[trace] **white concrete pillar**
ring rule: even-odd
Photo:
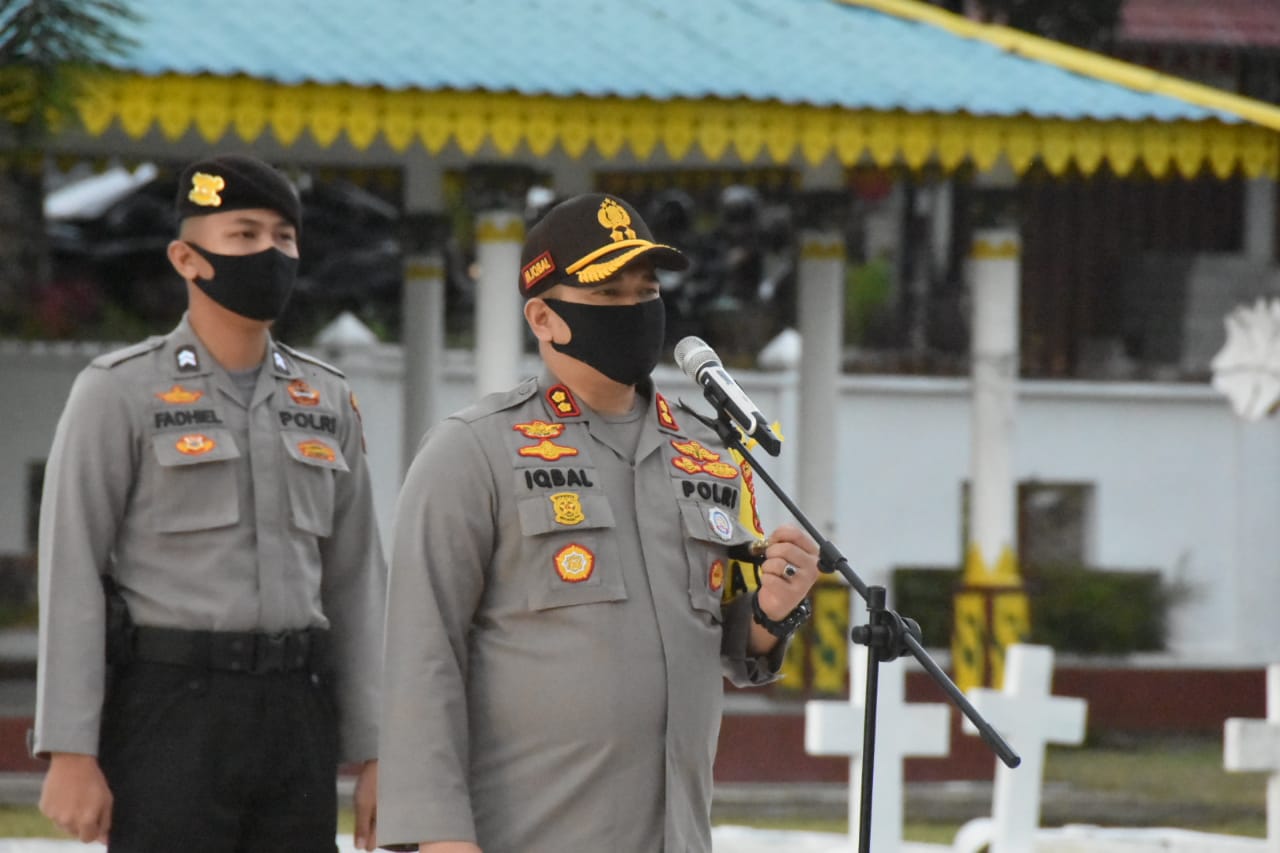
[[[1270,177],[1259,177],[1245,181],[1245,199],[1243,248],[1245,256],[1262,264],[1271,265],[1276,263],[1277,203],[1277,182]]]
[[[442,415],[438,410],[440,374],[444,356],[445,321],[445,281],[443,256],[434,250],[405,255],[402,300],[402,345],[404,364],[401,471],[407,470],[425,433]]]
[[[986,569],[991,572],[1006,549],[1016,553],[1016,525],[1015,502],[1017,484],[1013,468],[1015,402],[1019,355],[1019,309],[1020,239],[1013,229],[992,229],[975,232],[968,273],[974,307],[972,342],[972,459],[970,509],[970,549],[976,547]]]
[[[479,271],[476,293],[475,330],[476,392],[480,395],[507,389],[517,384],[524,337],[524,324],[518,288],[519,261],[524,232],[523,221],[518,213],[502,210],[479,212],[476,225],[477,264]]]
[[[835,468],[832,457],[837,445],[837,432],[834,417],[841,366],[845,256],[844,238],[840,230],[801,230],[797,317],[802,346],[799,374],[799,427],[796,441],[799,457],[798,505],[824,535],[835,542]]]

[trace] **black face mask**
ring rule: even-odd
[[[260,321],[274,320],[282,313],[296,281],[298,261],[273,247],[253,254],[237,256],[212,253],[192,243],[187,244],[208,261],[214,270],[215,276],[210,280],[195,278],[195,284],[219,305],[241,316]]]
[[[567,324],[573,336],[568,344],[552,343],[556,350],[587,364],[614,381],[626,385],[634,385],[649,376],[661,356],[665,331],[665,311],[661,299],[653,299],[631,305],[619,306],[590,305],[548,298],[544,300]]]

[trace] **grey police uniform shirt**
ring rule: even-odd
[[[342,761],[359,761],[376,757],[377,695],[387,573],[375,522],[361,425],[354,397],[340,371],[270,339],[251,403],[244,400],[225,371],[210,357],[184,317],[174,332],[98,358],[76,378],[56,430],[44,480],[39,539],[39,659],[34,751],[97,754],[104,685],[104,597],[99,575],[107,572],[116,580],[136,624],[194,630],[275,632],[316,627],[330,629]]]
[[[409,849],[430,840],[477,840],[485,853],[709,851],[712,767],[722,711],[723,675],[741,686],[775,679],[783,644],[766,658],[749,657],[750,605],[747,595],[722,603],[729,571],[726,548],[754,538],[736,522],[743,491],[740,471],[714,434],[653,391],[632,464],[631,448],[617,447],[617,434],[546,374],[507,393],[490,396],[432,429],[409,470],[398,502],[390,576],[380,753],[379,843]]]

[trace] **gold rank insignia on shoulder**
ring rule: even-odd
[[[593,553],[585,547],[575,543],[571,543],[558,551],[554,556],[554,565],[558,575],[564,581],[570,583],[578,583],[588,580],[593,573],[595,557]]]
[[[203,392],[198,390],[189,390],[184,388],[178,384],[174,384],[169,390],[155,393],[155,396],[168,404],[175,405],[190,404],[198,401],[204,396]]]
[[[679,427],[672,414],[669,404],[660,393],[655,393],[655,404],[659,425],[665,429],[675,432],[679,432]]]
[[[188,194],[188,199],[196,205],[207,207],[219,207],[222,203],[222,199],[218,193],[226,187],[225,180],[220,176],[197,172],[192,175],[192,186]]]
[[[585,519],[579,495],[572,492],[560,492],[547,496],[552,504],[555,515],[555,521],[559,524],[569,526],[581,524]]]
[[[557,438],[562,434],[565,428],[563,424],[551,423],[536,419],[530,422],[515,424],[512,429],[519,432],[527,438]]]
[[[336,453],[334,449],[324,442],[317,439],[309,439],[298,443],[297,447],[302,456],[306,458],[319,460],[327,462],[334,462],[336,459]]]
[[[553,411],[562,417],[575,417],[581,414],[580,410],[573,396],[567,387],[563,385],[554,385],[546,391],[546,398]]]
[[[182,435],[175,446],[178,451],[184,455],[195,456],[202,455],[212,451],[217,446],[214,440],[202,434],[197,433]]]
[[[304,381],[299,378],[290,382],[287,387],[287,391],[290,397],[296,404],[304,406],[317,406],[320,402],[320,394]]]
[[[681,442],[672,440],[670,445],[683,455],[702,462],[715,462],[720,460],[721,456],[702,445],[696,440]]]
[[[578,448],[556,444],[548,439],[544,439],[537,444],[519,448],[518,452],[521,457],[534,457],[553,462],[567,456],[575,456],[579,454]]]

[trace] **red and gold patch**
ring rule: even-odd
[[[720,592],[723,587],[724,581],[724,573],[725,567],[723,561],[717,559],[711,565],[708,578],[709,588],[714,592]]]
[[[519,448],[518,454],[525,457],[536,457],[553,462],[563,457],[578,455],[579,450],[572,447],[556,444],[548,439],[543,439],[538,444]]]
[[[530,422],[513,425],[512,429],[531,439],[556,438],[562,434],[565,428],[563,424],[551,423],[536,419]]]
[[[672,459],[672,465],[689,474],[695,474],[701,472],[702,466],[697,462],[685,456],[679,456]]]
[[[567,387],[563,385],[555,385],[547,390],[546,397],[553,411],[561,417],[574,417],[579,416],[581,412],[573,396]]]
[[[655,393],[655,402],[658,421],[660,426],[671,431],[679,431],[679,428],[673,416],[669,405],[663,396],[659,393]]]
[[[181,436],[175,446],[178,451],[185,455],[195,456],[202,455],[211,451],[216,448],[216,442],[203,434],[195,433]]]
[[[154,395],[168,404],[178,405],[195,403],[204,396],[204,392],[197,390],[192,390],[186,389],[178,384],[174,384],[168,391],[162,392],[158,392]]]
[[[721,456],[702,445],[698,441],[694,440],[682,442],[671,440],[671,446],[683,455],[702,462],[715,462],[720,460]]]
[[[320,393],[314,389],[301,379],[295,379],[288,384],[287,391],[290,397],[296,404],[309,407],[318,405],[320,402]]]
[[[298,443],[297,447],[299,451],[305,458],[314,459],[330,462],[334,462],[336,458],[336,452],[332,447],[317,439],[309,439]]]
[[[588,549],[572,542],[556,553],[554,557],[554,563],[557,573],[562,580],[569,583],[577,583],[587,580],[594,571],[594,554]]]
[[[555,270],[555,264],[549,251],[545,251],[522,268],[521,277],[524,290],[527,291],[531,289]]]
[[[706,473],[721,479],[735,479],[738,475],[738,470],[732,465],[728,463],[719,461],[707,462],[702,466],[702,470]]]

